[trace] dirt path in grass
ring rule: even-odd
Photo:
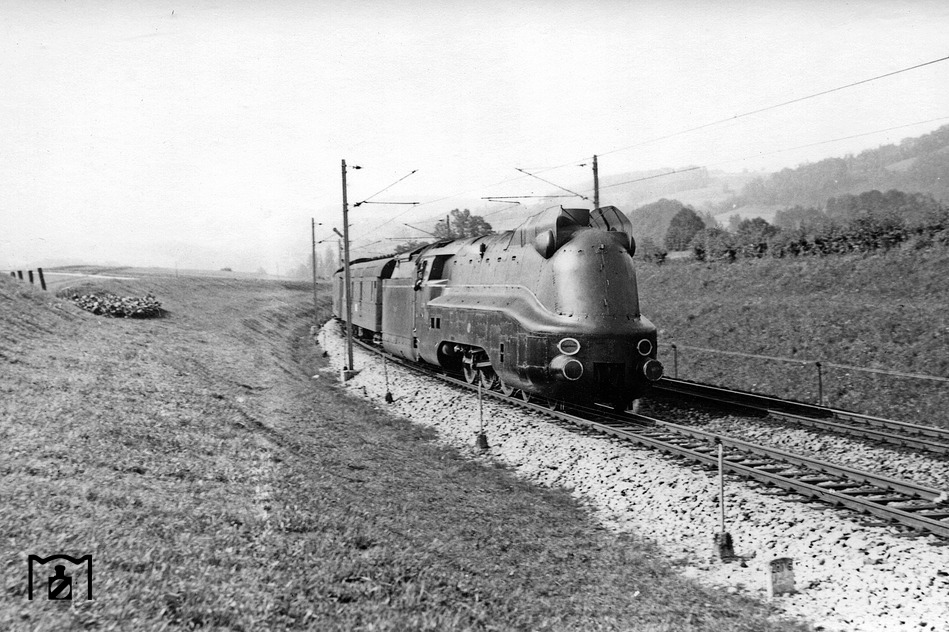
[[[606,533],[564,491],[535,489],[500,468],[485,468],[434,442],[432,433],[343,394],[307,333],[314,320],[308,285],[206,277],[143,275],[136,279],[96,280],[98,287],[122,295],[155,294],[169,315],[159,320],[115,320],[92,316],[53,296],[0,278],[0,558],[4,572],[0,606],[0,630],[205,628],[235,630],[298,629],[508,629],[769,630],[798,628],[766,621],[768,607],[742,597],[707,589],[684,579],[646,541]],[[95,598],[66,604],[27,598],[27,556],[93,555]],[[318,318],[328,317],[326,291]],[[53,573],[37,573],[38,585]]]

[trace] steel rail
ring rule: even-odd
[[[849,411],[788,400],[715,386],[666,378],[662,378],[659,383],[652,387],[656,390],[686,395],[691,397],[733,406],[738,406],[766,413],[777,418],[793,421],[809,427],[822,428],[892,444],[949,455],[949,430],[883,418]],[[840,423],[829,419],[846,420],[853,423]],[[895,434],[884,430],[903,432],[907,434]]]
[[[553,409],[483,388],[482,393],[498,400],[540,413],[572,425],[586,428],[712,467],[718,466],[716,441],[729,450],[722,466],[727,471],[810,498],[903,524],[914,529],[949,539],[949,506],[944,502],[949,496],[941,490],[818,460],[634,413],[616,414],[592,410],[585,412],[589,417]],[[478,386],[438,371],[407,362],[361,341],[356,341],[365,348],[405,367],[439,379],[449,384],[477,392]]]

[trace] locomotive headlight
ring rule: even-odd
[[[657,360],[650,359],[642,366],[643,373],[646,379],[650,381],[657,381],[663,376],[663,366]]]
[[[580,361],[567,355],[559,355],[552,360],[550,364],[550,368],[556,371],[560,371],[565,378],[571,381],[579,380],[583,374],[584,368]]]
[[[653,345],[649,339],[641,339],[637,344],[637,349],[639,353],[643,356],[647,356],[651,353],[653,349]]]
[[[579,352],[580,348],[580,342],[574,338],[564,338],[558,342],[558,348],[561,353],[572,356]]]

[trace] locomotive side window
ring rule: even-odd
[[[434,257],[429,275],[427,280],[438,280],[444,278],[445,266],[446,263],[453,255],[440,255]]]

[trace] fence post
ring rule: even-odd
[[[30,285],[34,284],[34,274],[32,270],[28,270],[28,277]]]
[[[818,405],[823,407],[822,380],[822,366],[820,361],[814,363],[817,369],[818,385]]]
[[[675,343],[671,343],[671,347],[673,351],[674,361],[674,378],[678,380],[678,354],[677,347]]]
[[[48,289],[47,288],[43,271],[43,269],[38,267],[37,269],[38,275],[42,290],[46,291]]]
[[[11,271],[10,274],[11,277],[15,279],[16,279],[16,273],[15,271]]]
[[[18,270],[17,272],[17,276],[18,280],[22,281],[23,279],[23,274],[21,270]]]

